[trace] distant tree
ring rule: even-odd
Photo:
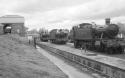
[[[38,33],[37,29],[33,29],[29,31],[27,31],[29,35],[30,34],[38,34]]]
[[[39,34],[49,33],[50,32],[46,29],[44,28],[40,28],[42,29],[39,29]]]
[[[24,27],[24,32],[26,33],[27,32],[29,28],[25,26]]]

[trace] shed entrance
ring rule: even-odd
[[[11,33],[12,27],[12,25],[10,24],[2,24],[4,25],[3,28],[3,32],[4,34]]]

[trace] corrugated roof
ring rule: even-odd
[[[24,17],[17,15],[6,15],[1,17],[0,18],[0,23],[24,23],[25,19]]]
[[[6,16],[2,16],[2,18],[25,18],[23,16],[17,15],[4,15]]]

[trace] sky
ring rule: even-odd
[[[29,28],[30,29],[38,29],[43,28],[51,30],[52,29],[58,28],[63,28],[70,29],[72,26],[87,22],[89,23],[94,22],[97,24],[99,24],[104,25],[105,21],[105,18],[111,18],[112,23],[116,23],[118,22],[125,23],[125,0],[0,0],[0,16],[7,15],[19,15],[24,16],[25,20],[25,26]]]

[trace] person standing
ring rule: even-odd
[[[28,36],[28,41],[30,45],[31,43],[32,39],[33,41],[32,36]]]
[[[86,44],[83,44],[81,50],[85,49],[84,50],[84,54],[85,53],[87,52],[86,45]]]
[[[34,37],[34,46],[36,49],[36,37]]]

